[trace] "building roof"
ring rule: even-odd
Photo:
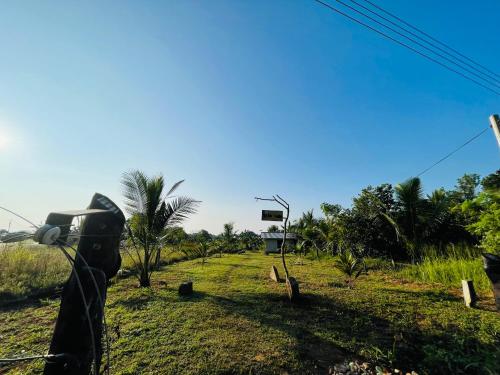
[[[261,238],[265,240],[268,239],[280,239],[282,240],[284,236],[284,233],[280,232],[261,232]],[[297,235],[294,233],[287,233],[286,239],[297,239]]]

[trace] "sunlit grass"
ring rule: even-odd
[[[452,258],[444,259],[436,259],[426,258],[421,264],[405,267],[400,273],[401,276],[408,279],[422,282],[433,283],[439,283],[449,287],[461,288],[461,280],[473,280],[475,288],[479,290],[487,290],[491,288],[490,283],[483,269],[482,262],[480,259],[456,259]]]
[[[111,369],[113,374],[298,374],[327,373],[334,364],[355,358],[360,358],[372,363],[392,365],[402,370],[415,370],[420,374],[482,374],[495,373],[500,354],[498,343],[500,320],[490,304],[473,310],[465,307],[462,298],[444,286],[401,282],[385,265],[370,261],[369,266],[380,268],[361,275],[353,289],[345,287],[342,275],[334,268],[333,259],[310,260],[287,256],[290,273],[299,281],[303,301],[296,305],[289,304],[284,283],[277,283],[269,280],[269,269],[274,263],[282,274],[280,255],[267,256],[256,252],[210,257],[204,265],[199,258],[166,266],[153,277],[151,288],[138,288],[134,278],[119,279],[108,288],[107,319],[111,334]],[[13,356],[26,349],[38,353],[47,350],[59,302],[54,300],[0,310],[0,356]],[[36,362],[10,368],[12,374],[41,373],[43,363]],[[195,291],[192,296],[179,296],[177,290],[180,282],[192,279]]]

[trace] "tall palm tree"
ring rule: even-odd
[[[423,233],[423,225],[426,223],[428,214],[427,206],[427,202],[424,197],[422,184],[418,176],[407,180],[395,186],[396,203],[398,204],[400,211],[397,221],[400,231],[403,235],[409,252],[413,262],[414,261],[420,247]]]
[[[127,212],[131,215],[128,221],[128,233],[136,251],[136,257],[132,258],[139,272],[138,277],[140,286],[145,287],[150,286],[151,275],[155,268],[153,262],[159,263],[160,253],[164,243],[167,228],[179,224],[190,215],[195,213],[199,202],[189,197],[182,196],[172,197],[172,194],[185,180],[178,181],[165,194],[163,175],[149,177],[139,170],[135,170],[123,174],[122,179],[123,194]]]

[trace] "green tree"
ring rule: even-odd
[[[483,190],[489,190],[487,191],[496,190],[500,190],[500,169],[495,172],[483,178],[484,179],[480,182],[483,188]]]
[[[259,235],[258,235],[252,231],[246,230],[242,232],[241,232],[238,237],[239,240],[243,245],[246,250],[252,250],[257,248],[262,244],[262,240]]]
[[[276,233],[278,232],[282,232],[282,228],[281,230],[277,225],[274,224],[272,225],[267,228],[267,232],[272,232]]]
[[[164,188],[164,180],[162,176],[149,177],[139,170],[123,173],[122,181],[123,193],[126,209],[131,216],[128,221],[128,232],[130,240],[136,250],[136,257],[132,257],[139,272],[138,277],[141,288],[150,286],[151,276],[155,268],[154,261],[158,261],[162,247],[164,246],[165,234],[166,229],[180,223],[190,215],[195,213],[199,202],[189,197],[179,196],[172,199],[171,195],[184,180],[177,182],[165,193]]]
[[[486,251],[494,253],[500,253],[500,198],[499,175],[498,171],[484,178],[482,183],[484,190],[474,199],[464,201],[460,206],[461,211],[469,220],[467,228],[470,232],[476,235],[480,238],[480,246]]]
[[[234,252],[234,248],[237,244],[237,239],[236,232],[234,229],[234,223],[230,222],[223,225],[223,231],[220,236],[221,240],[221,245],[220,249],[221,255],[222,257],[222,253],[223,249],[228,252]]]
[[[460,203],[464,201],[474,199],[477,195],[477,189],[480,183],[480,176],[477,174],[465,174],[458,179],[455,188],[455,199]]]

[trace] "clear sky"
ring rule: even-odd
[[[203,200],[199,213],[184,225],[190,232],[203,228],[218,234],[225,222],[234,221],[238,229],[264,230],[268,224],[260,222],[260,209],[273,207],[253,200],[256,195],[265,196],[277,193],[290,200],[293,218],[311,207],[319,214],[319,203],[326,201],[348,205],[361,188],[386,182],[398,183],[420,171],[488,125],[488,115],[500,112],[500,98],[308,0],[198,1],[2,1],[0,18],[0,203],[40,224],[51,210],[85,208],[94,192],[101,192],[122,205],[119,180],[124,171],[139,168],[150,174],[163,173],[169,185],[181,179],[187,180],[178,192]],[[374,0],[495,71],[500,73],[500,32],[494,16],[500,14],[500,2],[493,0],[475,1],[416,1]],[[488,175],[500,166],[499,150],[491,131],[422,177],[426,191],[442,186],[450,188],[465,171]],[[0,213],[0,227],[5,227],[13,217]]]

